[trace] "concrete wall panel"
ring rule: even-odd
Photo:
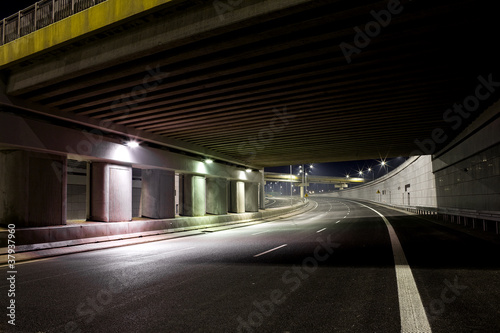
[[[245,183],[245,211],[248,212],[258,212],[259,206],[259,183]]]
[[[143,170],[142,175],[142,216],[153,218],[170,218],[175,216],[175,176],[174,172],[155,169],[153,170]]]
[[[206,178],[206,193],[207,209],[207,213],[212,214],[218,215],[227,214],[228,210],[227,201],[227,191],[228,183],[226,179],[220,178]]]
[[[66,199],[67,183],[66,158],[55,155],[16,150],[2,150],[0,154],[0,224],[7,224],[13,223],[17,226],[30,227],[66,224]]]

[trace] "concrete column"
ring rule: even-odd
[[[227,180],[223,178],[206,178],[206,208],[208,214],[213,214],[220,215],[227,214],[228,210],[227,203]]]
[[[14,224],[18,227],[33,227],[66,224],[67,182],[67,157],[17,150],[1,150],[0,155],[0,224]]]
[[[182,187],[180,183],[180,180],[182,180],[182,175],[176,174],[175,177],[175,214],[177,215],[181,214],[182,210]]]
[[[183,175],[182,180],[183,178],[182,195],[183,200],[182,209],[182,215],[189,216],[204,216],[206,211],[206,184],[205,177],[201,176],[191,175]]]
[[[230,191],[229,189],[230,197],[230,201],[229,199],[230,204],[229,211],[233,213],[241,213],[245,212],[245,183],[242,181],[236,181],[232,180],[234,181],[230,181]]]
[[[128,221],[132,220],[132,168],[128,166],[117,165],[99,162],[92,163],[91,198],[91,219],[96,221],[111,222]]]
[[[259,202],[259,183],[250,182],[246,182],[248,183],[245,183],[245,211],[248,212],[258,212]]]
[[[141,192],[142,216],[158,219],[171,218],[175,217],[175,176],[174,172],[170,171],[155,169],[150,170],[142,170],[142,190]]]
[[[261,176],[261,180],[259,190],[259,209],[265,209],[265,187],[266,183],[264,179],[264,170],[261,170],[260,172]]]

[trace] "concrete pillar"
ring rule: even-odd
[[[181,175],[177,174],[175,176],[175,215],[179,215],[181,213],[182,209],[182,186],[180,186],[180,181]]]
[[[182,215],[189,216],[204,216],[206,211],[206,182],[205,177],[201,176],[191,175],[183,175],[182,194],[183,201],[182,208]]]
[[[170,171],[155,169],[150,170],[142,170],[142,185],[141,198],[142,216],[158,219],[171,218],[175,217],[175,176],[174,172]]]
[[[266,183],[264,179],[264,170],[261,170],[260,172],[261,176],[261,180],[259,190],[259,209],[265,209],[265,187]]]
[[[96,221],[111,222],[128,221],[132,220],[132,168],[128,166],[117,165],[99,162],[92,163],[91,198],[91,219]]]
[[[34,227],[66,224],[67,182],[67,158],[62,156],[17,150],[0,150],[0,224],[14,224],[18,227]]]
[[[228,210],[227,203],[227,180],[223,178],[206,178],[206,209],[208,214],[212,214],[221,215],[227,214]]]
[[[241,213],[245,212],[245,183],[242,181],[236,181],[232,180],[234,181],[230,181],[230,191],[229,189],[230,197],[230,204],[229,211],[233,213]]]
[[[249,182],[245,183],[245,211],[248,212],[258,212],[259,202],[259,183],[252,182]]]

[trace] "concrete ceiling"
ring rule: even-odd
[[[497,17],[493,1],[433,1],[417,0],[402,2],[391,16],[391,23],[372,31],[372,37],[347,59],[340,45],[355,47],[356,27],[364,31],[367,23],[375,20],[371,11],[387,10],[388,1],[315,1],[250,19],[246,22],[180,44],[164,45],[153,53],[121,61],[105,68],[97,68],[77,76],[12,93],[18,97],[45,107],[100,120],[109,120],[122,125],[201,146],[258,166],[273,166],[314,162],[339,161],[410,155],[420,148],[414,141],[429,139],[437,128],[444,129],[447,143],[483,110],[496,101],[498,95],[494,94],[480,103],[479,109],[467,117],[446,122],[442,119],[445,111],[475,92],[479,75],[500,82]],[[147,81],[152,82],[144,68],[165,74],[159,83],[146,91],[134,89]],[[162,12],[136,19],[143,24],[168,18],[169,12],[167,8]],[[29,63],[20,64],[8,69],[13,72],[37,63],[35,58]],[[133,93],[143,95],[134,101],[124,100]],[[55,50],[53,56],[64,57],[64,51]],[[196,6],[203,6],[202,2],[192,2]],[[75,44],[68,50],[80,47]]]

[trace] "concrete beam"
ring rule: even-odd
[[[256,168],[256,166],[201,146],[170,138],[138,130],[114,123],[69,113],[52,108],[48,108],[44,106],[15,97],[6,95],[5,90],[5,84],[0,77],[0,107],[19,109],[43,115],[48,115],[52,118],[83,126],[89,129],[81,132],[85,135],[80,140],[82,144],[90,140],[92,144],[96,144],[105,133],[117,134],[125,137],[129,137],[163,146],[228,162],[252,168]],[[16,128],[8,125],[13,124],[19,127],[26,127],[26,125],[33,129],[28,129],[30,133],[37,129],[36,136],[43,136],[42,132],[60,131],[66,129],[62,127],[53,125],[48,126],[44,123],[33,120],[29,120],[22,117],[7,113],[0,113],[0,125],[7,125],[1,132],[6,136],[14,137],[20,133],[16,132]],[[77,150],[78,155],[84,153]]]
[[[256,172],[247,173],[243,169],[219,163],[207,164],[201,159],[145,146],[134,148],[127,147],[119,139],[112,139],[87,131],[80,131],[14,115],[0,112],[0,146],[11,148],[19,148],[66,156],[78,160],[88,160],[130,165],[134,167],[146,169],[157,168],[179,172],[219,177],[230,179],[236,179],[244,181],[260,181],[260,174]]]
[[[269,19],[272,12],[279,14],[286,8],[312,1],[310,0],[273,1],[261,0],[256,2],[242,2],[237,6],[231,6],[232,10],[221,13],[212,1],[177,12],[174,16],[137,27],[124,33],[115,35],[74,50],[67,53],[65,57],[55,57],[34,66],[29,66],[12,73],[9,81],[8,94],[18,95],[43,86],[49,82],[65,80],[125,61],[195,41],[195,40],[229,31],[235,27],[240,28],[251,25],[251,18],[268,15],[260,20]],[[104,3],[52,25],[0,47],[0,67],[54,47],[84,34],[86,29],[92,32],[89,25],[95,25],[101,28],[111,25],[118,18],[126,18],[145,10],[167,3],[168,0],[139,0],[132,2],[124,0],[109,0]],[[51,43],[53,37],[57,42]],[[77,32],[72,35],[72,30]],[[95,20],[94,16],[100,19]]]

